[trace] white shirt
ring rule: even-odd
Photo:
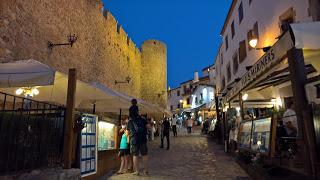
[[[172,125],[177,125],[177,118],[173,118],[172,121]]]
[[[291,109],[288,109],[284,112],[282,120],[283,122],[283,126],[284,124],[287,134],[289,135],[294,132],[286,126],[286,123],[290,121],[291,122],[293,126],[297,128],[297,135],[298,133],[298,128],[297,119],[295,111]]]
[[[192,119],[188,119],[187,121],[187,125],[188,127],[192,127],[193,126],[193,122]]]

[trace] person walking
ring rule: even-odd
[[[161,138],[161,144],[160,148],[161,148],[165,147],[163,145],[163,141],[164,137],[166,137],[167,143],[167,150],[169,150],[170,146],[170,138],[169,140],[170,132],[169,134],[170,130],[170,123],[167,118],[164,118],[163,122],[162,123],[162,132],[163,130]]]
[[[136,175],[140,175],[139,160],[139,155],[141,154],[144,166],[144,175],[148,175],[149,174],[148,169],[148,158],[147,137],[147,129],[151,127],[150,126],[146,120],[139,115],[138,107],[134,105],[130,107],[129,111],[130,119],[128,123],[129,134],[130,142],[130,152],[133,156],[133,160],[134,170],[133,174]],[[136,103],[136,100],[131,100]]]
[[[175,115],[173,115],[172,122],[172,127],[173,135],[176,136],[177,136],[177,119]]]

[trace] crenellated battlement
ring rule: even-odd
[[[123,28],[118,22],[111,12],[109,10],[105,10],[103,13],[104,18],[105,16],[106,22],[106,27],[110,28],[111,32],[113,35],[117,35],[120,42],[118,43],[124,44],[122,45],[127,44],[128,46],[128,48],[134,51],[140,51],[136,44],[132,41],[130,37]],[[115,32],[112,32],[113,31]]]

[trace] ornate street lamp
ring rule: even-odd
[[[72,48],[73,44],[77,41],[77,36],[75,34],[71,35],[71,33],[68,37],[67,35],[68,39],[68,43],[55,43],[57,44],[50,42],[52,41],[48,41],[48,48],[51,49],[56,46],[70,45]]]

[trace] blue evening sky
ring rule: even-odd
[[[216,53],[221,41],[220,32],[227,14],[229,6],[231,5],[232,0],[102,0],[105,8],[111,12],[136,44],[140,47],[141,43],[148,39],[157,39],[166,43],[168,50],[168,85],[172,88],[179,86],[181,82],[188,80],[193,78],[194,71],[200,71],[205,67],[213,64]]]

